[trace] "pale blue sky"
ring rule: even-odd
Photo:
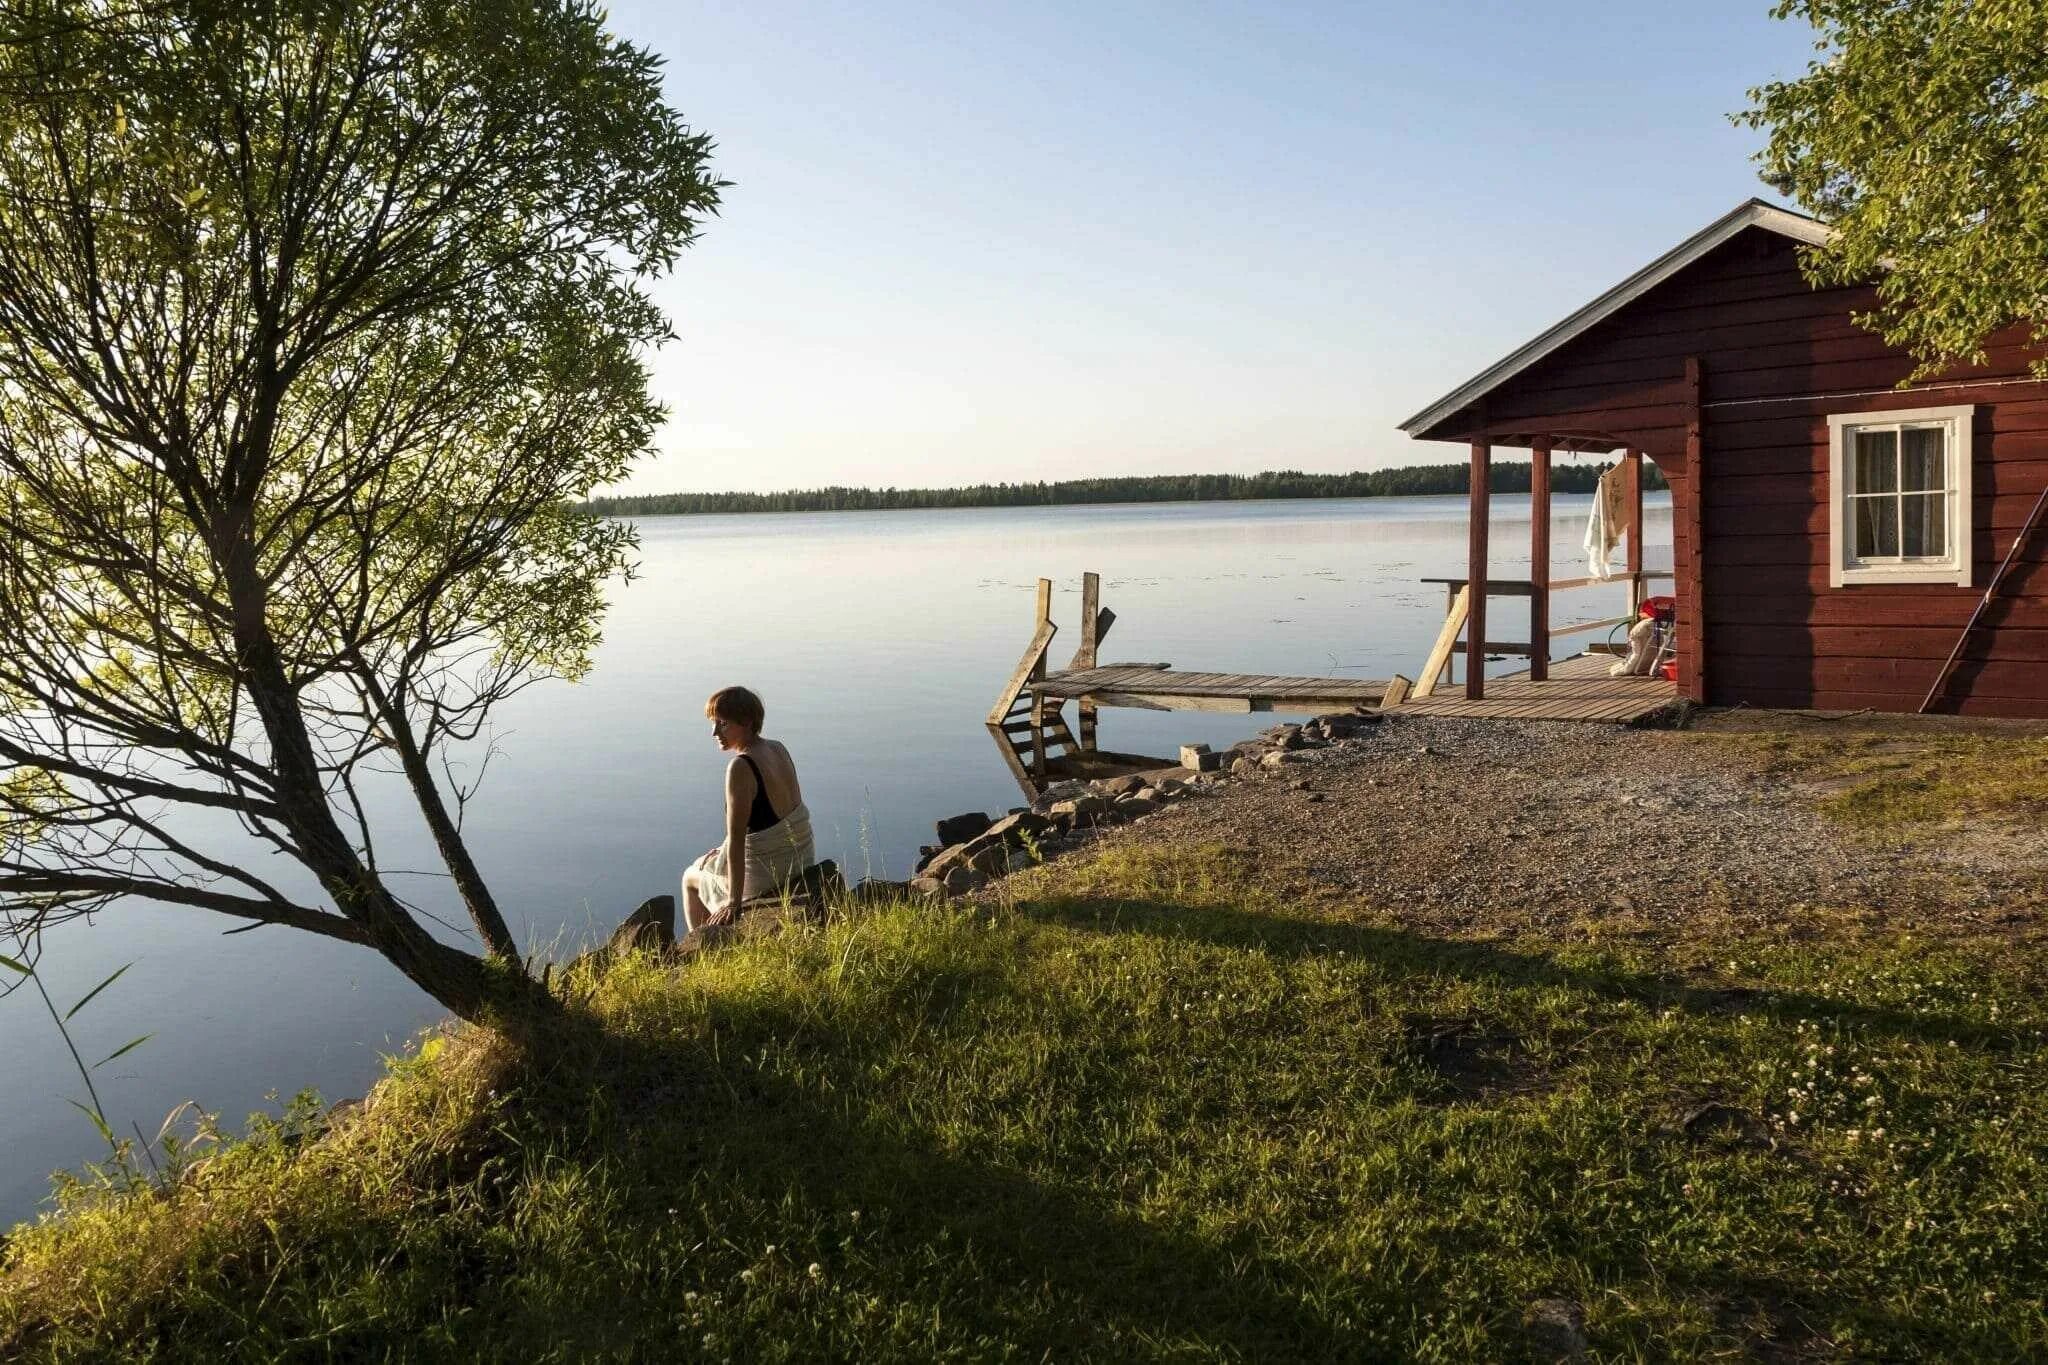
[[[776,489],[827,483],[921,485],[1114,474],[1368,468],[1458,455],[1408,441],[1395,424],[1762,187],[1749,160],[1758,136],[1727,122],[1753,84],[1799,72],[1812,54],[1810,30],[1770,19],[1767,0],[1400,4],[1079,3],[628,3],[612,6],[613,27],[665,56],[670,102],[717,139],[727,207],[658,293],[682,337],[654,360],[670,422],[625,491]]]

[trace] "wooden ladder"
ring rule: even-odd
[[[1049,702],[1037,685],[1047,677],[1047,652],[1058,627],[1051,621],[1051,579],[1037,579],[1036,624],[1032,640],[985,720],[1013,776],[1029,798],[1035,798],[1048,781],[1050,759],[1095,749],[1095,707],[1084,699],[1079,705],[1081,733],[1078,739],[1065,721],[1062,703]],[[1099,574],[1084,573],[1082,642],[1069,667],[1075,669],[1095,667],[1099,643],[1115,619],[1113,612],[1099,606]]]

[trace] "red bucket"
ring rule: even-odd
[[[1671,621],[1675,616],[1676,598],[1668,595],[1646,597],[1641,603],[1640,615],[1662,621]]]

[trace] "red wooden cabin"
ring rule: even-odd
[[[2031,377],[2024,327],[1994,336],[1985,363],[1900,389],[1913,361],[1852,318],[1876,305],[1869,287],[1813,289],[1798,271],[1797,250],[1827,238],[1822,222],[1752,199],[1403,424],[1414,438],[1470,443],[1474,474],[1471,580],[1486,581],[1486,470],[1493,447],[1528,447],[1536,467],[1533,525],[1548,529],[1547,465],[1553,452],[1620,452],[1652,458],[1672,485],[1680,692],[1700,702],[1780,707],[1918,710],[2048,482],[2048,387]],[[1930,709],[1996,716],[2048,717],[2048,524],[2031,531]],[[1468,695],[1483,691],[1484,596],[1474,595],[1466,645]],[[1533,675],[1541,678],[1547,652],[1539,559]]]

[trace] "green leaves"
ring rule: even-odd
[[[122,976],[134,964],[131,962],[118,968],[91,990],[67,1011],[63,1018],[66,1023],[78,1014],[93,999]]]
[[[1741,121],[1770,133],[1759,159],[1765,180],[1835,225],[1837,238],[1806,256],[1809,274],[1820,284],[1877,283],[1881,306],[1870,322],[1922,362],[1914,378],[1935,376],[1956,363],[1981,362],[1993,333],[2023,323],[2032,342],[2048,341],[2048,104],[2048,4],[2041,0],[1786,0],[1778,16],[1803,18],[1816,29],[1822,54],[1801,78],[1756,88]],[[2048,357],[2034,361],[2035,373],[2048,377]]]
[[[394,750],[485,943],[509,939],[434,785],[439,747],[478,736],[494,704],[540,676],[581,674],[597,641],[604,583],[626,567],[630,532],[560,513],[649,450],[663,412],[649,394],[645,356],[673,332],[647,292],[720,205],[709,140],[665,103],[658,58],[607,33],[601,11],[582,0],[369,0],[262,6],[207,0],[113,8],[93,0],[0,5],[0,549],[0,921],[20,926],[148,894],[275,922],[279,895],[256,870],[278,848],[298,858],[327,903],[290,909],[289,921],[346,937],[427,950],[428,935],[373,871],[354,776]],[[252,840],[189,848],[170,802],[233,810]]]

